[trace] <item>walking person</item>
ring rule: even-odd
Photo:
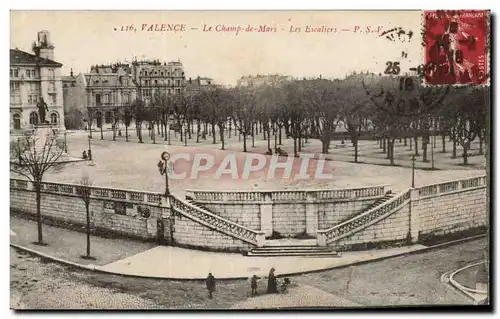
[[[276,279],[275,274],[274,275],[275,269],[273,268],[271,268],[269,273],[268,280],[268,284],[267,293],[278,293],[277,287],[277,283]]]
[[[254,276],[251,279],[251,292],[252,290],[251,294],[252,296],[256,296],[257,294],[257,280],[259,279],[256,275],[252,275]]]
[[[209,298],[211,299],[213,298],[212,294],[215,290],[216,284],[214,276],[213,277],[212,273],[209,273],[207,279],[206,278],[206,283],[207,289],[209,293]]]

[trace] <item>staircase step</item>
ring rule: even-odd
[[[290,251],[301,251],[306,252],[317,251],[322,251],[320,252],[328,251],[326,252],[333,251],[329,248],[325,247],[326,248],[318,247],[313,247],[306,249],[298,247],[280,247],[282,248],[275,247],[271,248],[265,247],[257,247],[259,248],[255,248],[251,251],[267,251],[271,252]]]
[[[324,251],[325,252],[295,252],[291,251],[291,252],[286,251],[282,252],[254,252],[253,250],[248,252],[248,256],[251,257],[276,257],[295,256],[300,257],[298,256],[309,257],[340,257],[340,254],[336,252],[332,251],[328,252]]]

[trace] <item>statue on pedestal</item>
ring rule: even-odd
[[[41,124],[45,124],[46,122],[46,118],[45,120],[46,115],[46,111],[48,111],[48,108],[46,103],[44,101],[42,96],[37,104],[38,112]]]

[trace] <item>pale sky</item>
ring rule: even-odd
[[[48,30],[55,48],[54,59],[63,64],[63,74],[69,74],[71,67],[75,74],[88,72],[91,65],[130,61],[135,57],[157,59],[163,61],[182,60],[187,77],[204,76],[214,78],[218,83],[234,85],[242,75],[270,74],[278,73],[299,77],[321,76],[328,78],[334,77],[341,78],[353,71],[369,71],[383,74],[387,61],[399,61],[403,72],[421,64],[423,59],[421,36],[422,17],[420,11],[249,11],[245,12],[239,11],[11,11],[11,33],[10,46],[32,53],[31,46],[39,30]],[[376,33],[366,33],[366,27],[383,32],[398,27],[414,32],[411,41],[390,41]],[[276,28],[277,32],[262,33],[256,32],[214,32],[215,27],[239,26],[245,29],[249,24],[257,28],[262,25]],[[186,24],[186,32],[142,31],[142,24],[163,24]],[[337,33],[306,33],[306,26],[337,28]],[[135,25],[136,32],[114,31],[128,25]],[[289,33],[291,26],[301,28],[301,33]],[[211,26],[213,31],[203,32],[204,25]],[[403,50],[409,55],[405,58],[401,57]]]

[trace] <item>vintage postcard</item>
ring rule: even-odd
[[[79,309],[83,310],[136,309],[352,309],[475,305],[478,310],[490,305],[490,95],[490,12],[486,10],[453,10],[409,11],[10,11],[10,305],[13,310]]]

